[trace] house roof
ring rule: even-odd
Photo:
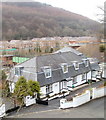
[[[68,79],[69,77],[69,79],[77,76],[78,75],[83,74],[81,73],[86,73],[90,71],[90,68],[89,67],[85,67],[83,63],[81,63],[79,68],[81,68],[79,70],[75,70],[74,66],[69,66],[68,69],[68,73],[63,73],[62,69],[61,68],[56,70],[53,70],[52,73],[52,77],[48,78],[45,78],[45,76],[43,72],[38,74],[38,81],[42,87],[43,86],[49,84],[50,84],[61,81],[61,80]]]
[[[55,53],[64,52],[69,52],[69,51],[76,54],[77,55],[83,55],[83,54],[76,50],[71,47],[65,47],[61,49],[55,52]]]
[[[94,70],[99,71],[100,67],[98,63],[96,62],[90,64],[91,68],[91,70]]]
[[[83,73],[91,71],[89,67],[85,67],[83,62],[82,61],[82,57],[75,54],[75,53],[68,51],[69,52],[65,52],[45,55],[39,56],[37,56],[24,62],[17,65],[15,66],[22,66],[24,67],[23,74],[24,77],[29,80],[30,79],[35,80],[37,76],[37,80],[40,84],[42,86],[56,82],[58,82],[65,79],[72,77],[74,77]],[[50,78],[45,78],[44,71],[43,73],[42,67],[44,67],[45,66],[51,66],[52,72],[52,77]],[[60,64],[63,63],[67,63],[68,65],[68,73],[66,73],[64,74],[62,70],[61,66]],[[79,70],[75,70],[74,65],[73,67],[72,61],[78,61],[80,63],[79,66]],[[16,80],[18,79],[14,78],[14,82],[18,81]]]
[[[82,57],[75,54],[76,53],[68,52],[64,52],[62,53],[48,54],[47,55],[37,56],[22,63],[15,65],[17,66],[21,65],[22,66],[26,69],[24,70],[28,70],[29,71],[39,73],[37,72],[42,72],[42,67],[47,66],[51,66],[52,70],[55,69],[61,68],[60,64],[63,63],[68,63],[66,64],[71,65],[72,63],[72,61],[78,61],[79,63],[82,62]]]

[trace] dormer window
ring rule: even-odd
[[[84,61],[85,67],[87,67],[89,66],[89,62],[88,59],[82,59],[83,63]]]
[[[68,64],[66,63],[62,63],[61,65],[63,72],[63,73],[67,73],[68,71]]]
[[[22,66],[16,66],[15,69],[15,75],[20,76],[22,75],[22,71],[24,67]]]
[[[46,78],[50,78],[51,76],[51,67],[50,66],[46,66],[42,69],[44,69],[44,73]]]
[[[73,63],[75,70],[78,70],[79,68],[79,63],[77,61],[73,61]]]

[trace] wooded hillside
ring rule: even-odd
[[[60,8],[53,7],[49,5],[36,2],[5,2],[7,3],[2,3],[2,9],[3,13],[2,18],[2,28],[3,26],[2,32],[3,38],[4,40],[19,39],[30,39],[36,37],[44,37],[49,36],[47,37],[58,36],[73,36],[71,37],[78,36],[90,35],[91,36],[97,34],[100,28],[100,23],[97,22],[80,15],[70,12]]]

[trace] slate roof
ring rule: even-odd
[[[75,77],[76,76],[86,72],[86,73],[90,71],[90,67],[85,67],[84,63],[82,62],[82,58],[84,57],[79,56],[72,52],[68,51],[69,52],[64,52],[60,53],[60,52],[58,53],[39,56],[37,56],[22,63],[15,65],[18,66],[22,66],[24,67],[23,71],[23,75],[27,80],[31,80],[30,79],[37,81],[36,80],[40,83],[40,86],[42,86],[53,83],[58,82],[67,78]],[[45,66],[51,66],[52,72],[52,77],[50,78],[45,78],[44,71],[43,73],[42,67],[44,67]],[[67,63],[68,65],[68,73],[66,73],[64,74],[60,65],[62,63]],[[14,70],[11,70],[10,80],[13,80],[15,83],[18,79],[18,77],[14,75]],[[72,61],[78,61],[80,63],[79,66],[79,70],[75,70],[74,65],[73,67]]]
[[[62,53],[58,53],[46,55],[40,56],[39,55],[36,59],[37,64],[36,62],[37,66],[37,72],[41,72],[41,68],[44,66],[51,66],[52,70],[53,69],[61,68],[60,64],[63,63],[68,63],[66,64],[71,65],[73,60],[74,61],[82,62],[82,57],[75,54],[76,53],[68,52],[64,52]]]
[[[45,76],[43,72],[42,73],[38,73],[37,78],[38,76],[38,81],[42,87],[43,86],[49,84],[50,84],[61,81],[62,80],[69,78],[72,78],[83,73],[86,73],[90,71],[90,68],[89,67],[85,67],[83,63],[82,62],[79,66],[80,69],[79,70],[75,70],[74,66],[69,66],[68,69],[68,73],[63,73],[62,69],[60,68],[52,71],[52,77],[50,78],[45,78]]]
[[[99,71],[100,67],[98,63],[96,62],[90,64],[91,70],[94,70]]]
[[[65,47],[61,49],[55,52],[55,53],[64,52],[71,52],[76,54],[77,55],[82,55],[83,57],[83,54],[77,50],[72,48],[73,47]]]
[[[37,72],[42,72],[42,67],[47,66],[51,66],[52,70],[53,69],[61,68],[60,64],[63,63],[68,63],[66,64],[71,65],[72,63],[72,61],[78,61],[79,63],[82,62],[82,57],[75,54],[76,53],[68,52],[64,52],[62,53],[48,54],[47,55],[37,56],[26,61],[22,63],[15,65],[18,66],[24,66],[24,70],[32,72],[34,72],[39,73]]]

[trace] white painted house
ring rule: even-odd
[[[68,92],[74,88],[72,87],[76,87],[87,82],[88,82],[89,79],[92,79],[92,72],[94,68],[94,67],[91,66],[98,66],[98,63],[96,62],[91,63],[88,59],[81,54],[76,54],[74,50],[74,52],[70,51],[62,52],[60,51],[56,53],[39,56],[37,56],[22,63],[16,65],[11,71],[9,79],[10,79],[10,84],[11,92],[13,92],[14,86],[20,76],[24,76],[27,80],[33,79],[31,80],[37,81],[40,83],[41,89],[41,98],[52,97],[58,95],[63,92],[65,92],[70,93]]]

